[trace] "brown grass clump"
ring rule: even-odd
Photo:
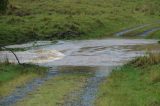
[[[137,67],[143,67],[149,65],[155,65],[159,63],[160,63],[160,53],[149,53],[148,55],[140,57],[138,57],[129,63]]]

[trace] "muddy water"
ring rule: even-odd
[[[33,48],[26,51],[16,52],[17,53],[19,58],[22,63],[31,63],[38,64],[43,66],[54,67],[55,71],[62,71],[62,70],[67,73],[70,72],[70,73],[74,71],[85,72],[93,72],[94,76],[89,79],[84,89],[80,91],[73,91],[70,95],[75,97],[79,99],[72,101],[68,99],[65,102],[65,106],[92,106],[94,105],[94,101],[96,98],[96,93],[98,89],[99,84],[103,81],[103,79],[107,77],[113,68],[117,66],[122,65],[135,57],[143,55],[147,50],[150,51],[157,51],[160,46],[160,45],[158,45],[156,40],[152,40],[136,39],[132,40],[126,39],[107,39],[105,40],[87,40],[63,41],[59,41],[55,44],[52,44],[42,45],[38,47]],[[4,51],[0,51],[1,60],[5,59],[6,55],[8,57],[9,61],[14,62],[16,62],[12,54],[8,52]],[[25,95],[23,92],[23,97],[32,90],[25,91],[25,89],[24,88]],[[3,103],[7,103],[7,99],[3,98]],[[13,98],[12,103],[19,101],[19,99],[14,100]],[[19,47],[23,47],[25,45],[18,45]],[[13,93],[13,95],[17,95],[17,93]],[[24,90],[22,89],[21,93]]]

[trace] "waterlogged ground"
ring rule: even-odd
[[[131,39],[133,40],[127,39],[108,39],[104,40],[85,40],[63,41],[58,41],[57,43],[45,42],[45,45],[40,45],[40,41],[38,46],[32,47],[25,51],[16,52],[19,58],[21,63],[32,63],[50,67],[51,69],[46,77],[42,79],[36,79],[31,83],[22,88],[18,88],[17,91],[12,93],[11,95],[0,100],[0,105],[5,106],[16,104],[20,106],[21,103],[29,104],[25,106],[34,105],[26,102],[37,100],[36,95],[31,98],[27,98],[28,94],[33,92],[34,96],[37,93],[33,91],[41,87],[43,87],[48,81],[52,82],[52,77],[58,77],[63,72],[64,75],[72,75],[72,73],[76,74],[85,73],[91,73],[92,75],[87,79],[85,84],[82,88],[77,90],[73,90],[70,94],[65,96],[63,102],[59,105],[68,106],[93,106],[96,98],[96,93],[100,83],[108,76],[112,69],[117,66],[122,65],[136,56],[140,56],[149,51],[150,52],[157,51],[160,46],[157,42],[157,40]],[[0,51],[1,61],[6,59],[6,57],[12,62],[16,62],[16,61],[11,53],[4,51]],[[54,88],[49,88],[52,89],[49,93],[54,95]],[[17,49],[27,45],[18,45]],[[44,95],[40,91],[38,95]],[[39,104],[34,102],[35,106]],[[27,49],[29,46],[33,46],[28,44]],[[40,101],[44,103],[47,101]],[[15,46],[9,46],[12,47],[17,47]]]

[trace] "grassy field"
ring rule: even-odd
[[[88,73],[75,73],[66,74],[66,73],[55,77],[48,81],[43,85],[35,91],[31,93],[24,99],[15,105],[16,106],[50,106],[62,106],[64,105],[66,100],[68,101],[68,100],[70,101],[78,99],[79,98],[74,98],[74,95],[72,98],[71,94],[75,91],[77,91],[77,92],[85,86],[87,79],[92,75]]]
[[[4,96],[6,96],[10,94],[12,92],[18,87],[25,85],[26,83],[30,81],[34,78],[39,77],[43,75],[47,69],[42,67],[31,65],[25,65],[25,66],[10,64],[4,63],[0,63],[0,98]]]
[[[114,33],[121,30],[126,28],[131,27],[145,23],[151,23],[159,20],[160,16],[159,17],[160,11],[160,4],[159,0],[100,0],[65,0],[61,1],[53,0],[13,0],[9,0],[10,4],[9,3],[9,8],[6,15],[0,15],[0,44],[19,43],[26,41],[45,39],[49,40],[56,39],[78,39],[99,38],[111,36]]]
[[[148,57],[141,57],[136,59],[132,61],[128,64],[123,66],[120,68],[114,70],[110,77],[105,80],[101,85],[99,90],[98,97],[95,104],[97,105],[95,106],[159,106],[160,104],[160,55],[153,55],[153,54]]]

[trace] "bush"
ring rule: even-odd
[[[8,0],[0,0],[0,13],[5,13],[7,9],[8,4]]]

